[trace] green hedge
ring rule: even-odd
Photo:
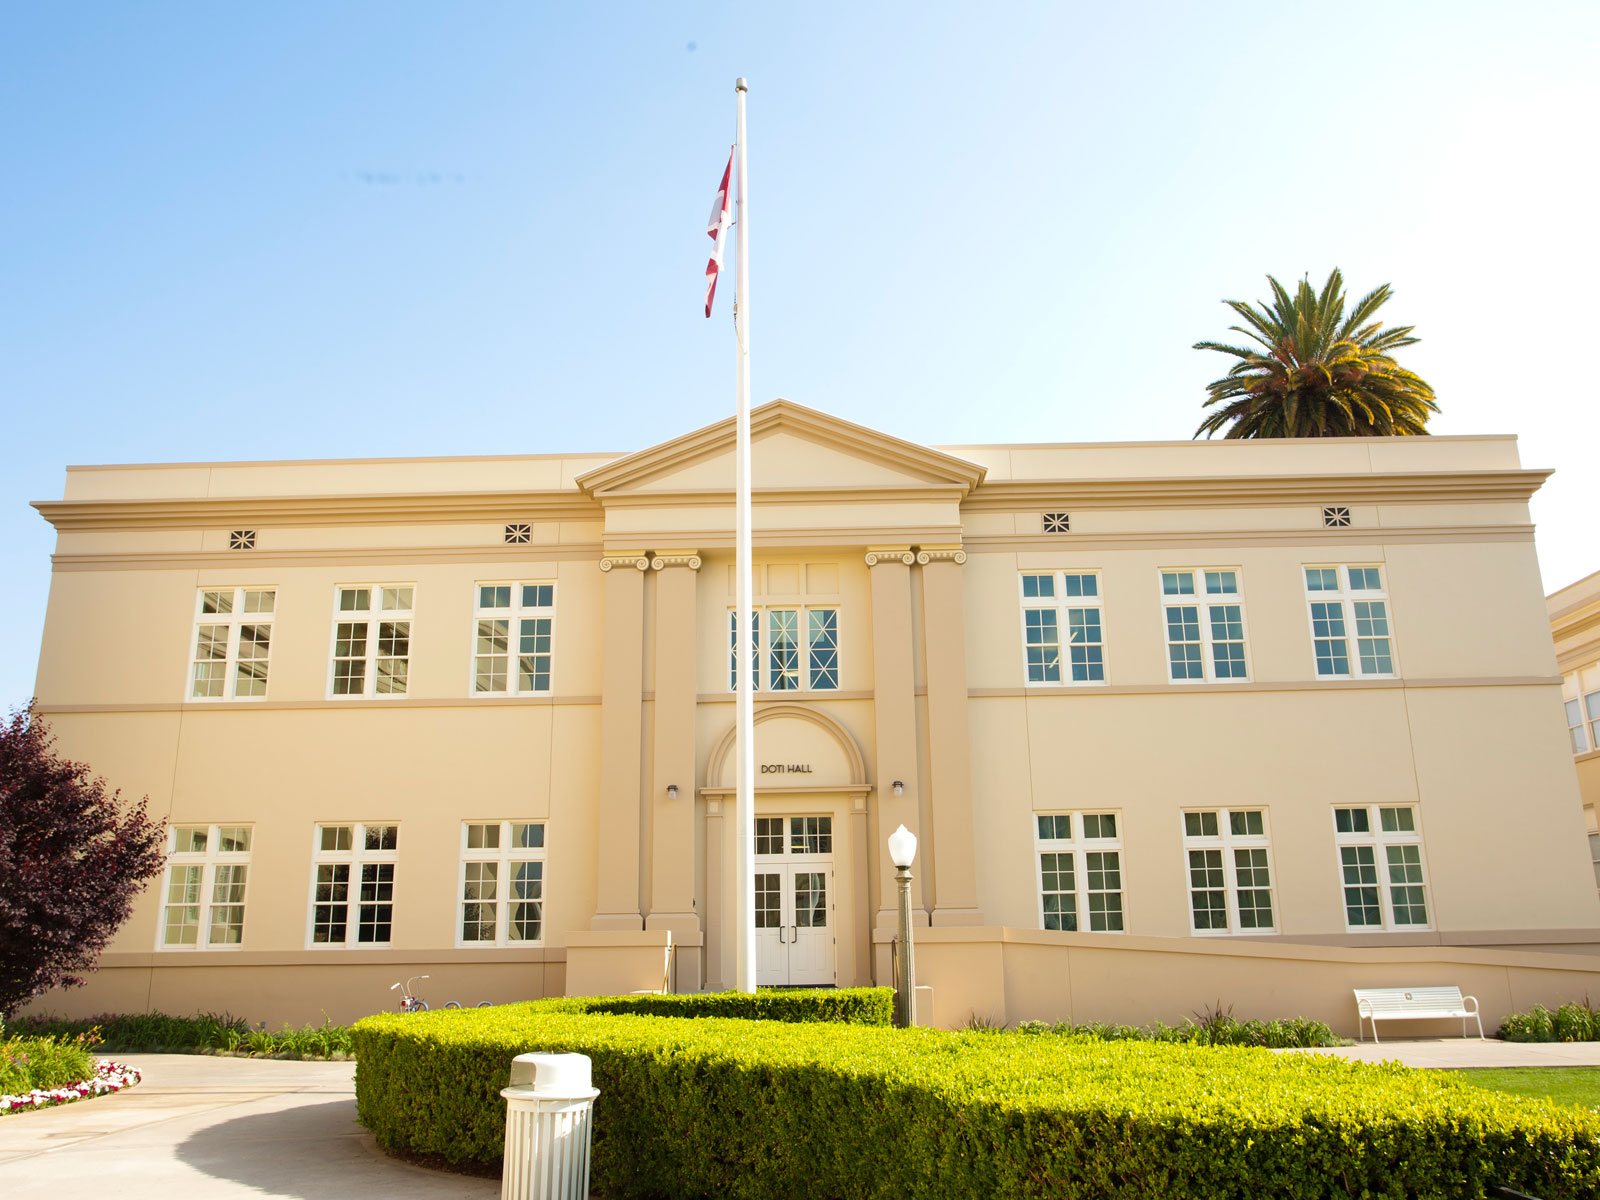
[[[573,997],[535,1002],[542,1011],[692,1018],[712,1017],[789,1022],[833,1022],[878,1026],[892,1026],[894,991],[889,988],[855,988],[851,989],[780,989],[759,991],[754,994],[735,992],[696,994],[656,994],[598,997]]]
[[[1593,1009],[1586,999],[1585,1004],[1570,1003],[1562,1005],[1553,1012],[1542,1005],[1509,1015],[1504,1020],[1498,1032],[1499,1037],[1512,1042],[1563,1042],[1600,1041],[1600,1012]]]
[[[563,1011],[534,1003],[490,1010],[372,1017],[356,1024],[358,1117],[388,1149],[488,1165],[501,1155],[505,1109],[499,1095],[514,1055],[532,1050],[581,1052],[591,1057],[598,1089],[592,1177],[599,1192],[612,1198],[665,1196],[954,1198],[1037,1197],[1479,1196],[1500,1184],[1553,1200],[1600,1194],[1600,1115],[1483,1091],[1448,1076],[1310,1055],[1226,1047],[1202,1047],[712,1019],[693,1022]]]

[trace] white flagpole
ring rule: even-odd
[[[749,314],[746,116],[747,82],[742,76],[736,81],[737,125],[736,294],[734,308],[737,354],[736,524],[736,761],[735,834],[737,841],[735,861],[738,878],[738,900],[734,907],[738,928],[736,948],[736,991],[750,993],[756,992],[756,954],[753,861],[755,826],[753,807],[754,777],[752,613],[753,597],[749,375]]]

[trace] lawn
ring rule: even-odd
[[[1479,1068],[1462,1070],[1458,1073],[1470,1083],[1489,1090],[1536,1098],[1547,1098],[1557,1103],[1600,1110],[1600,1066],[1545,1068]]]

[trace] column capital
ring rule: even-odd
[[[909,547],[894,547],[892,548],[874,548],[865,555],[865,563],[869,568],[882,564],[899,563],[910,567],[916,560],[916,556]]]
[[[599,561],[599,569],[603,572],[609,572],[616,567],[633,567],[642,572],[647,570],[650,565],[649,557],[641,553],[637,554],[630,552],[617,554],[607,554],[602,556]]]
[[[660,571],[670,567],[685,567],[692,571],[698,571],[702,565],[702,560],[698,553],[693,551],[671,554],[657,554],[650,561],[650,567],[656,571]]]
[[[962,548],[930,548],[921,550],[916,556],[917,564],[925,566],[935,562],[951,562],[957,565],[962,565],[967,561],[967,553]]]

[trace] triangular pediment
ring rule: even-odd
[[[964,495],[981,481],[987,468],[927,447],[878,432],[783,399],[753,409],[751,416],[752,479],[754,491],[820,489],[957,487]],[[735,420],[728,419],[624,457],[578,476],[576,482],[585,493],[601,498],[622,493],[669,493],[726,491],[734,487]]]

